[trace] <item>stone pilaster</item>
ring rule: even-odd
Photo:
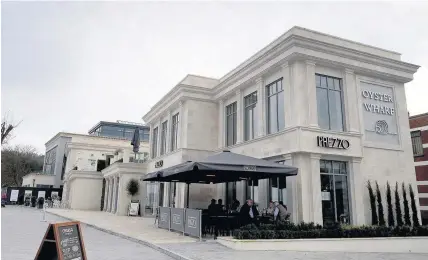
[[[359,132],[359,123],[358,108],[359,110],[358,101],[358,96],[356,82],[356,78],[353,70],[345,69],[345,77],[344,84],[342,84],[343,93],[345,98],[344,103],[346,121],[346,127],[345,131],[355,132]]]
[[[219,140],[218,144],[219,148],[221,148],[225,146],[225,138],[224,140],[225,132],[225,124],[224,113],[225,115],[224,106],[224,100],[221,99],[219,102]]]
[[[291,69],[288,62],[287,62],[282,65],[281,66],[281,73],[283,76],[283,82],[282,80],[284,99],[284,112],[285,120],[284,118],[285,126],[286,128],[293,125],[293,99],[291,81],[291,72],[290,74]]]
[[[322,214],[322,199],[321,195],[320,168],[320,160],[321,156],[318,154],[312,154],[310,155],[310,159],[311,181],[311,190],[312,196],[311,205],[312,217],[312,221],[317,224],[321,224],[323,223]]]
[[[242,92],[241,90],[237,90],[236,92],[237,108],[237,125],[236,123],[237,130],[236,128],[237,134],[237,138],[236,143],[238,144],[243,142],[243,130],[244,126],[243,119],[243,101]]]
[[[256,137],[262,137],[266,135],[266,128],[267,124],[266,117],[266,111],[265,106],[266,100],[265,95],[266,97],[266,93],[264,85],[264,81],[262,77],[256,79],[257,93],[257,99],[258,97],[257,104],[258,102],[256,109],[258,110],[257,113],[257,128],[258,126],[257,133]]]
[[[309,126],[314,127],[318,127],[317,101],[316,91],[315,72],[315,62],[311,61],[306,61],[306,72],[305,76],[306,80],[307,96],[308,116],[307,121]]]
[[[350,201],[351,223],[354,225],[361,225],[365,224],[365,216],[364,197],[364,193],[365,189],[362,177],[361,176],[361,158],[353,158],[350,163],[350,179],[349,184],[350,194],[349,203]]]

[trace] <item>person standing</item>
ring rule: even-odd
[[[254,205],[253,200],[249,199],[248,199],[245,204],[241,207],[240,214],[240,222],[241,226],[244,226],[250,224],[257,224],[257,218],[259,214],[259,213],[257,209]]]

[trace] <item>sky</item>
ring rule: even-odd
[[[262,48],[295,25],[401,53],[402,60],[421,66],[411,83],[406,84],[407,107],[411,115],[428,112],[428,22],[428,2],[301,2],[189,2],[1,2],[1,112],[15,122],[21,122],[14,134],[11,145],[19,144],[32,145],[42,154],[45,150],[44,144],[59,131],[85,133],[98,122],[122,120],[142,123],[142,117],[155,103],[188,74],[195,74],[211,77],[220,78]]]

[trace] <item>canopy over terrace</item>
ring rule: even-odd
[[[190,161],[164,169],[147,174],[143,181],[173,182],[183,182],[188,184],[193,183],[203,183],[207,184],[212,183],[221,183],[245,180],[257,180],[261,179],[274,178],[297,175],[298,169],[295,167],[284,165],[269,161],[248,156],[238,154],[226,151],[208,157],[199,161]]]

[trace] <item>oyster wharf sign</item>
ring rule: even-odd
[[[393,116],[395,112],[395,110],[393,107],[389,107],[387,104],[393,104],[393,99],[391,95],[383,93],[366,90],[362,90],[362,96],[366,99],[375,101],[379,101],[385,103],[385,104],[379,104],[367,103],[363,102],[364,109],[369,112],[380,114]]]

